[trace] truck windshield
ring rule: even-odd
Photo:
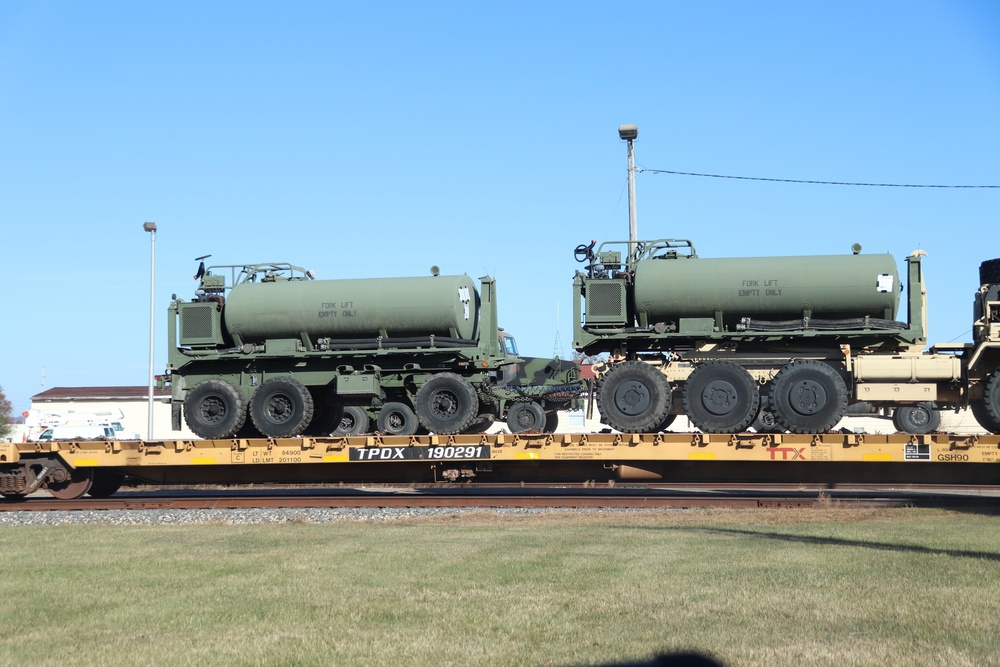
[[[507,354],[513,356],[517,356],[518,354],[516,342],[514,338],[510,336],[501,336],[501,344]]]

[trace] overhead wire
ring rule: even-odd
[[[650,169],[638,167],[636,171],[649,173],[727,179],[790,183],[850,186],[877,187],[920,188],[963,189],[1000,189],[1000,185],[951,185],[929,184],[911,184],[877,183],[829,181],[742,176],[689,172],[658,169]]]

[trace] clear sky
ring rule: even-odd
[[[617,137],[618,124],[638,123],[637,163],[648,169],[799,179],[892,183],[1000,185],[1000,4],[994,0],[785,2],[184,2],[4,0],[0,5],[0,217],[3,233],[4,326],[0,329],[0,382],[17,412],[27,409],[31,395],[56,386],[147,384],[150,242],[141,223],[156,221],[156,370],[166,365],[165,310],[172,294],[191,298],[196,255],[221,264],[283,260],[313,269],[323,278],[427,275],[428,269],[497,277],[501,324],[518,337],[522,353],[539,356],[571,352],[573,248],[581,242],[627,238],[626,147]],[[852,242],[902,259],[916,247],[927,250],[931,342],[970,340],[972,298],[981,261],[1000,256],[1000,190],[870,188],[766,183],[644,173],[637,176],[639,238],[689,238],[704,257],[849,253]]]

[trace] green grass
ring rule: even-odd
[[[994,516],[919,510],[708,511],[587,515],[496,516],[490,513],[392,523],[353,523],[238,526],[37,526],[0,529],[3,559],[0,665],[579,665],[643,659],[660,652],[697,649],[731,665],[1000,665],[1000,529]]]

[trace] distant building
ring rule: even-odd
[[[57,412],[70,409],[80,412],[113,408],[120,409],[123,415],[121,420],[124,430],[138,433],[145,440],[148,429],[148,386],[112,386],[108,387],[54,387],[31,397],[31,409],[46,412]],[[157,391],[154,387],[153,440],[188,439],[197,437],[182,423],[182,431],[171,431],[170,393]]]

